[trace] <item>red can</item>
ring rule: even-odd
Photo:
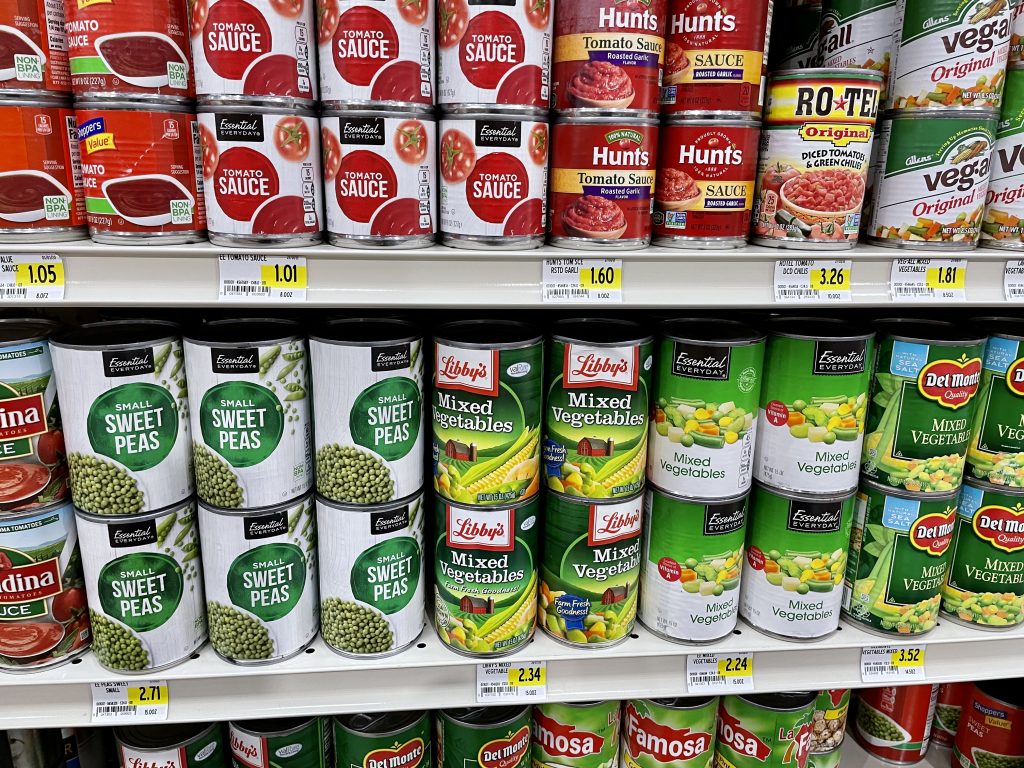
[[[755,185],[760,124],[753,120],[688,120],[680,122],[669,122],[662,126],[653,219],[655,244],[680,247],[719,248],[740,247],[746,244]]]
[[[618,249],[644,247],[650,243],[652,232],[652,213],[658,143],[658,123],[652,119],[623,119],[591,117],[562,118],[554,127],[551,178],[549,241],[559,247],[586,249]]]
[[[0,6],[0,90],[6,95],[37,95],[47,91],[62,94],[70,94],[71,86],[64,22],[63,0],[6,0]]]
[[[72,89],[77,99],[116,96],[147,97],[159,101],[184,101],[192,98],[195,92],[189,41],[189,24],[184,0],[105,0],[101,2],[89,2],[85,0],[65,0],[67,40]]]
[[[951,757],[951,768],[989,768],[1002,765],[1019,765],[1024,759],[1024,698],[1021,694],[1024,681],[1019,678],[984,682],[972,684],[964,703]]]
[[[731,0],[669,0],[663,85],[661,91],[662,114],[685,113],[709,113],[732,117],[761,118],[764,91],[766,51],[771,23],[772,0],[746,0],[742,4]]]
[[[659,93],[664,55],[667,0],[559,0],[555,9],[555,33],[553,74],[554,108],[564,113],[579,115],[610,110],[627,110],[640,114],[656,114],[659,109]]]
[[[13,100],[0,103],[0,201],[0,241],[11,242],[68,240],[83,238],[86,234],[81,168],[74,111],[59,102],[44,100]]]
[[[163,244],[194,242],[205,238],[206,218],[201,178],[203,161],[199,129],[195,114],[183,107],[168,106],[153,111],[138,109],[138,104],[123,102],[84,102],[76,110],[87,216],[91,236],[96,242],[119,243],[140,238],[152,238]]]
[[[941,684],[939,688],[932,731],[932,743],[939,747],[948,748],[953,746],[962,714],[962,708],[973,686],[971,682]]]
[[[938,689],[937,685],[915,685],[902,687],[883,687],[858,690],[858,703],[853,734],[858,743],[868,752],[879,759],[896,764],[916,763],[924,757],[928,747]]]
[[[433,105],[434,0],[387,0],[317,0],[319,68],[322,101],[331,109],[342,109],[347,106],[366,105],[407,109]],[[466,13],[464,0],[461,9]]]

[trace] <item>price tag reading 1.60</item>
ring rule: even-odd
[[[621,267],[607,266],[591,266],[580,269],[580,286],[589,290],[599,289],[614,290],[621,290],[622,272]]]

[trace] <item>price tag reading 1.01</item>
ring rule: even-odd
[[[687,659],[687,685],[689,693],[735,693],[754,690],[753,681],[754,662],[752,653],[706,653],[689,655]]]
[[[306,258],[296,256],[269,256],[257,254],[235,254],[219,256],[220,283],[218,300],[227,302],[260,300],[305,302],[308,284]]]
[[[861,679],[866,683],[921,681],[925,680],[925,648],[921,646],[875,646],[863,648],[861,656]]]
[[[775,291],[775,301],[782,303],[847,303],[852,301],[851,281],[852,265],[851,260],[781,260],[776,262],[774,279]]]
[[[895,259],[892,264],[890,275],[890,296],[895,301],[916,303],[933,302],[966,302],[967,259]]]
[[[562,259],[545,259],[543,264],[542,283],[543,301],[551,303],[621,303],[623,270],[621,259],[583,259],[566,258]]]
[[[546,697],[546,661],[538,662],[518,662],[514,663],[504,662],[481,664],[477,665],[477,703],[532,702],[543,701]]]
[[[92,722],[105,724],[155,722],[167,720],[170,694],[165,680],[139,680],[130,682],[118,682],[96,683],[92,685],[93,708],[92,715]]]
[[[64,264],[61,257],[55,254],[0,254],[0,299],[9,300],[48,301],[58,301],[64,298],[65,282]]]

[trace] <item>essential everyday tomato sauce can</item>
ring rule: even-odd
[[[333,245],[357,247],[423,247],[434,243],[437,229],[437,198],[438,184],[436,176],[437,128],[433,115],[425,112],[350,112],[327,112],[320,120],[325,187],[328,237]]]
[[[202,169],[207,211],[207,226],[211,242],[217,245],[279,247],[310,245],[320,242],[323,219],[323,189],[320,176],[319,124],[312,111],[239,105],[215,105],[200,108],[198,119],[202,148]]]
[[[549,75],[552,43],[551,0],[470,0],[439,0],[438,5],[438,58],[439,64],[438,103],[450,111],[509,111],[545,114],[551,98]]]
[[[1001,249],[1024,249],[1024,69],[1007,69],[1002,110],[996,133],[996,138],[991,158],[991,175],[985,201],[985,210],[980,233],[980,246]]]
[[[75,112],[61,102],[45,100],[13,100],[0,103],[0,145],[4,148],[0,158],[0,241],[9,242],[73,240],[86,237],[83,185]]]
[[[655,120],[633,118],[577,117],[560,119],[553,127],[549,236],[552,244],[560,247],[583,249],[599,248],[618,249],[645,247],[651,242],[659,127]]]
[[[440,227],[442,242],[453,247],[472,248],[482,247],[535,248],[543,244],[547,209],[548,171],[548,127],[546,119],[496,113],[484,114],[449,115],[440,121]]]
[[[407,109],[429,107],[434,104],[434,0],[317,0],[317,40],[319,59],[320,97],[327,109],[340,109],[354,105]],[[468,12],[465,2],[460,2],[458,8],[463,30]]]
[[[70,93],[71,87],[63,0],[11,0],[0,7],[0,91],[5,95],[39,96],[49,92],[65,95]]]
[[[917,763],[925,756],[929,743],[938,689],[938,685],[913,685],[900,687],[888,686],[862,689],[857,692],[858,699],[854,725],[852,732],[855,739],[869,754],[886,762],[901,765]]]

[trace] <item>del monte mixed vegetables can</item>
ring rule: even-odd
[[[332,720],[334,763],[335,768],[360,768],[364,766],[385,766],[396,762],[403,768],[429,768],[433,757],[432,740],[432,713],[420,711],[402,711],[381,713],[359,713],[335,716]]]

